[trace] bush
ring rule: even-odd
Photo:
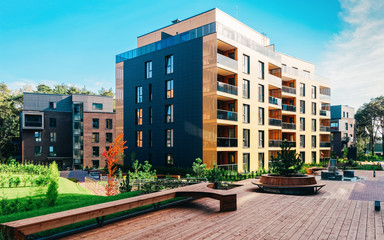
[[[287,141],[283,141],[281,145],[281,150],[276,158],[272,158],[271,163],[271,170],[276,173],[283,176],[288,176],[299,172],[301,169],[304,162],[299,156],[296,152],[296,150],[292,150],[290,145]]]
[[[48,206],[52,206],[56,205],[58,196],[58,191],[59,183],[58,185],[59,173],[58,168],[56,163],[54,161],[50,166],[50,173],[51,177],[47,192],[46,193],[46,199]]]

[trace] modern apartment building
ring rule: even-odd
[[[283,140],[288,140],[307,163],[316,162],[330,157],[330,85],[328,80],[315,75],[315,66],[311,63],[274,51],[274,45],[270,45],[270,39],[218,9],[213,9],[181,21],[176,20],[170,25],[141,36],[137,38],[137,49],[122,53],[116,56],[116,101],[117,129],[124,133],[129,147],[125,155],[134,152],[140,161],[148,160],[154,165],[170,165],[190,167],[195,158],[200,157],[208,167],[218,166],[223,168],[241,171],[252,171],[262,168],[268,168],[270,157],[276,156]]]
[[[336,105],[331,107],[331,121],[332,149],[339,158],[343,155],[342,151],[344,147],[349,147],[354,146],[356,142],[355,133],[356,126],[355,125],[355,112],[354,108],[344,105]]]
[[[113,108],[113,98],[111,97],[88,95],[64,95],[32,93],[23,93],[23,109],[21,115],[22,161],[32,161],[36,163],[44,163],[56,161],[60,167],[65,168],[100,167],[105,167],[105,161],[102,155],[103,147],[106,148],[112,143],[114,137],[113,128],[115,124],[115,114]]]

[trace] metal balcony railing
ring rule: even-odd
[[[288,123],[284,122],[282,124],[282,128],[285,129],[294,129],[295,131],[296,127],[296,124],[292,123]]]
[[[217,147],[237,147],[238,145],[238,139],[236,138],[219,137],[218,137],[217,138]]]
[[[269,118],[269,125],[277,126],[281,126],[282,121],[280,120],[282,119]]]
[[[331,129],[330,126],[320,126],[320,131],[330,132]]]
[[[296,112],[296,106],[292,105],[288,105],[284,104],[282,106],[282,110],[287,111]]]
[[[281,104],[282,100],[280,98],[276,98],[276,97],[269,96],[269,103],[279,106],[281,106]]]
[[[269,147],[280,147],[282,142],[281,140],[269,140]]]
[[[324,110],[320,110],[320,114],[321,116],[325,116],[330,117],[330,111]]]
[[[282,90],[283,92],[292,94],[296,94],[296,89],[291,87],[283,86],[282,85]]]
[[[330,147],[331,145],[331,143],[329,142],[320,142],[320,147]]]
[[[217,53],[217,63],[230,68],[237,71],[238,67],[238,62],[235,60],[231,58],[225,56],[221,54]]]
[[[237,112],[228,111],[219,109],[217,111],[217,119],[227,120],[236,121],[237,121]]]
[[[227,93],[231,94],[236,95],[238,94],[238,90],[237,86],[232,85],[217,81],[217,89],[218,91]]]

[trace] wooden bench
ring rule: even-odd
[[[325,186],[325,184],[321,184],[303,185],[286,185],[288,186],[280,185],[273,185],[265,184],[257,182],[253,182],[253,184],[257,185],[260,189],[264,190],[264,188],[272,189],[277,190],[274,192],[278,193],[282,193],[295,194],[295,192],[298,194],[302,193],[306,194],[317,193],[321,188]]]
[[[152,204],[156,207],[160,202],[178,197],[191,197],[195,199],[209,197],[220,201],[220,211],[235,211],[237,208],[236,194],[230,193],[223,191],[211,189],[207,187],[207,183],[201,183],[180,188],[167,190],[159,192],[118,200],[80,208],[54,213],[15,221],[1,224],[0,230],[5,239],[25,239],[27,235],[79,222],[95,218],[99,226],[103,226],[104,216],[128,210],[135,208]]]

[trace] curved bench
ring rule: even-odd
[[[269,192],[277,193],[292,194],[313,194],[318,192],[321,188],[325,186],[325,184],[321,184],[301,185],[274,185],[259,183],[254,182],[252,183],[256,185],[262,190],[266,190]]]

